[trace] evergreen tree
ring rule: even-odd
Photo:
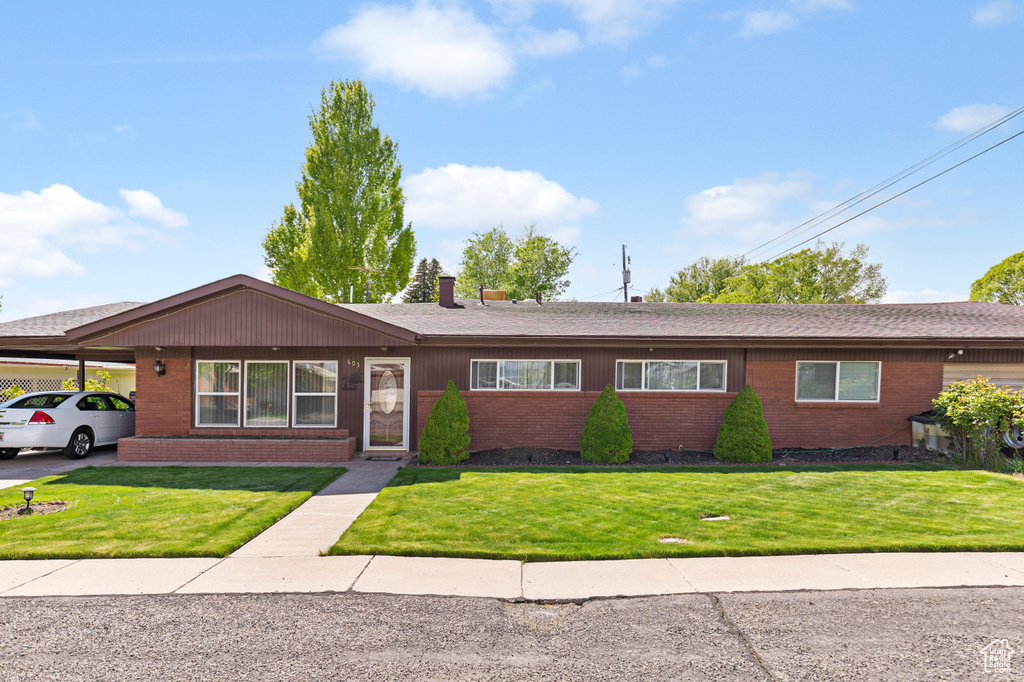
[[[437,302],[439,297],[438,278],[444,273],[437,259],[432,259],[428,262],[426,258],[422,258],[417,267],[410,286],[403,295],[403,302],[408,303]]]

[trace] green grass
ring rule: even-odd
[[[73,503],[71,508],[58,513],[0,521],[0,559],[147,557],[224,557],[267,528],[346,471],[339,467],[167,467],[88,467],[55,476],[41,478],[28,484],[37,488],[33,502],[61,500]],[[24,505],[20,486],[0,490],[0,508]]]
[[[928,464],[908,465],[833,465],[790,467],[624,468],[590,467],[493,470],[454,468],[404,468],[332,548],[329,554],[382,554],[549,560],[613,559],[682,556],[725,556],[892,551],[1024,550],[1024,482],[1007,475]],[[661,537],[686,538],[686,544],[660,544]],[[702,516],[729,515],[730,521],[700,521]]]

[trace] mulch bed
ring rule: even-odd
[[[773,454],[773,464],[783,464],[809,463],[813,464],[834,463],[924,462],[947,461],[944,455],[921,448],[906,446],[878,446],[846,449],[797,449],[775,450]],[[543,448],[520,448],[493,449],[471,453],[469,458],[455,466],[470,467],[579,466],[595,466],[582,459],[578,451]],[[634,450],[626,464],[617,466],[689,465],[696,466],[719,466],[729,464],[718,460],[709,452],[668,450]],[[421,466],[413,461],[412,466]]]
[[[31,513],[27,513],[24,505],[0,509],[0,521],[18,518],[25,518],[31,516],[37,516],[60,512],[72,506],[70,502],[60,501],[51,501],[53,502],[31,503],[29,508]]]

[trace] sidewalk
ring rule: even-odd
[[[561,601],[595,598],[697,593],[975,586],[1024,586],[1024,552],[849,554],[764,557],[659,559],[613,561],[545,562],[380,556],[320,557],[319,553],[331,546],[388,482],[403,462],[356,461],[346,463],[347,473],[227,558],[159,559],[20,560],[0,562],[0,597],[212,593],[271,593],[360,592]]]

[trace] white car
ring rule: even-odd
[[[23,449],[63,449],[65,456],[71,459],[85,458],[95,446],[113,444],[120,438],[133,436],[135,431],[135,410],[132,402],[119,394],[104,392],[51,391],[26,394],[0,404],[0,459],[12,459]]]

